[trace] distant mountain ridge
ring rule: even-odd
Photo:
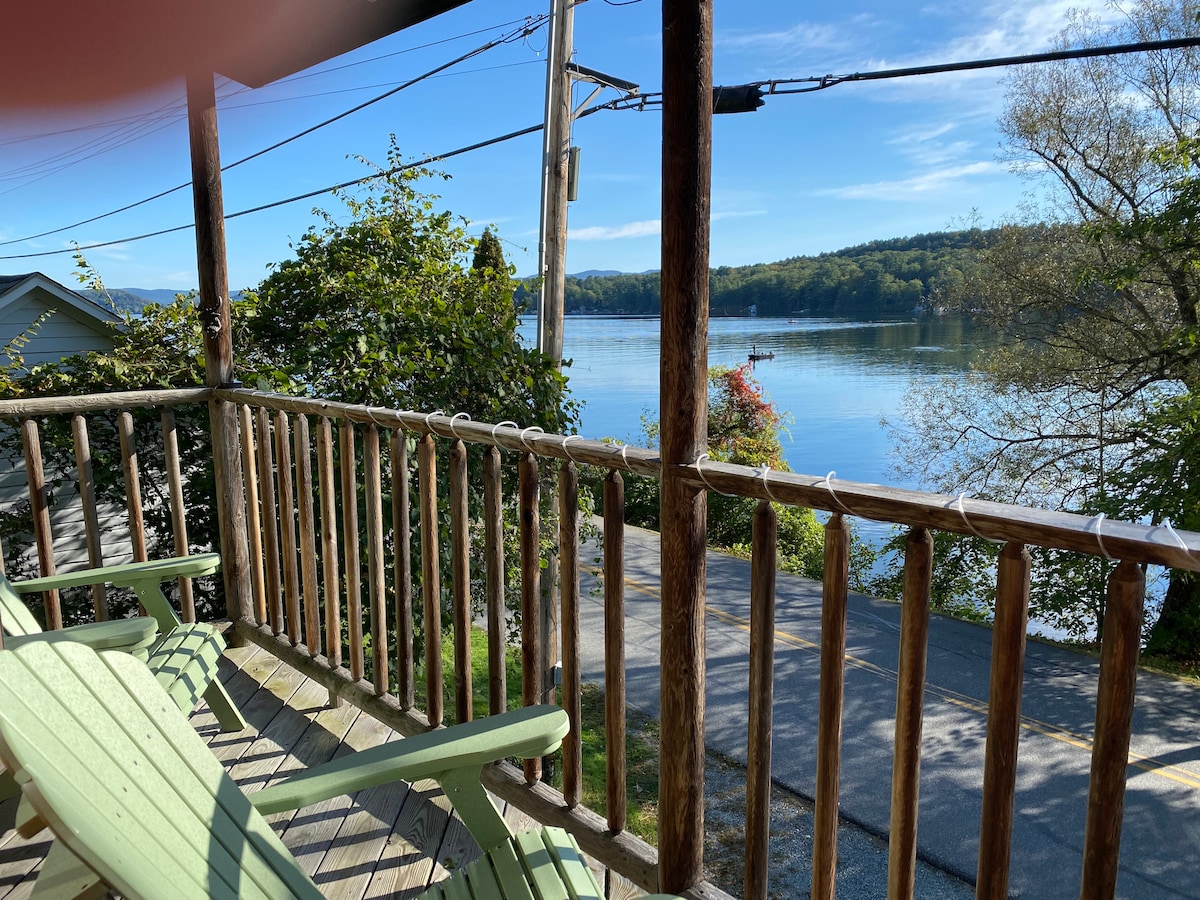
[[[975,263],[977,250],[988,242],[993,232],[974,229],[961,231],[928,233],[875,241],[813,256],[798,256],[774,262],[733,267],[721,266],[710,270],[710,316],[839,316],[906,315],[921,311],[937,311],[962,286]],[[564,302],[566,313],[657,315],[660,311],[659,273],[567,276]]]
[[[989,241],[992,231],[974,230],[935,232],[873,241],[831,252],[738,267],[722,266],[710,270],[710,315],[723,316],[756,314],[762,316],[820,315],[905,315],[919,310],[938,310],[943,297],[954,293],[975,263],[975,251]],[[565,309],[569,313],[656,315],[660,312],[659,272],[626,273],[615,270],[586,270],[566,277]],[[116,308],[139,315],[146,303],[170,303],[180,291],[169,289],[124,288],[108,290]],[[516,300],[528,306],[531,279],[518,279]],[[104,297],[91,290],[80,292],[104,304]]]

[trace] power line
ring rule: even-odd
[[[806,93],[853,81],[877,80],[1045,62],[1200,46],[1200,37],[1184,38],[1070,50],[860,73],[842,76],[827,76],[754,82],[743,87],[769,88],[768,94]],[[225,219],[233,219],[363,184],[371,180],[469,152],[543,130],[545,124],[540,123],[507,134],[366,176],[227,215]],[[15,255],[0,256],[0,260],[36,258],[127,243],[181,231],[194,227],[192,223],[120,239],[67,249]],[[662,104],[662,92],[652,92],[633,97],[625,97],[599,104],[579,113],[575,118],[582,118],[604,110],[643,109]],[[812,84],[812,87],[790,90],[777,87],[790,84]],[[225,168],[229,168],[262,154],[265,150]],[[147,201],[140,201],[127,209]],[[68,226],[50,234],[75,226]]]
[[[426,157],[420,160],[376,172],[372,174],[225,215],[226,221],[364,184],[372,180],[460,155],[540,131],[544,128],[542,122],[534,125],[441,154]],[[55,250],[0,256],[0,260],[28,259],[52,256],[125,244],[187,230],[194,227],[195,222],[113,240]],[[587,115],[608,107],[599,105],[579,115]]]
[[[541,27],[548,16],[544,14],[538,16],[526,18],[521,27],[402,83],[381,94],[273,144],[222,167],[221,171],[226,172],[284,146],[362,110],[445,70],[503,44],[526,37]],[[0,246],[7,246],[58,234],[138,207],[186,188],[192,183],[188,181],[143,199],[113,210],[64,226],[21,238],[0,241]],[[180,229],[169,229],[165,232],[156,232],[136,238],[155,236],[191,226],[180,226]],[[5,256],[0,259],[27,258],[23,256]],[[97,246],[107,246],[114,242],[108,242]],[[45,254],[30,254],[36,256]]]

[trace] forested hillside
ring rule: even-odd
[[[813,257],[795,257],[777,262],[738,267],[720,267],[711,271],[710,310],[712,315],[746,315],[752,305],[760,316],[817,315],[905,314],[939,305],[939,298],[953,292],[973,263],[975,249],[987,240],[991,233],[975,229],[967,231],[943,232],[873,242]],[[647,273],[567,278],[565,301],[567,313],[614,313],[654,315],[659,311],[659,273]]]

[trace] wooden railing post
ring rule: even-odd
[[[338,557],[338,521],[336,505],[336,479],[334,462],[332,421],[326,416],[318,418],[318,436],[317,440],[319,497],[321,528],[322,571],[325,629],[325,652],[330,665],[335,669],[341,666],[343,656],[342,652],[340,600],[341,596],[340,569]],[[341,698],[330,690],[329,701],[331,706],[340,706]]]
[[[980,900],[1003,900],[1008,897],[1008,880],[1020,729],[1022,687],[1032,559],[1023,545],[1010,541],[1001,553],[997,566],[997,598],[993,628],[986,743],[976,897]]]
[[[129,531],[134,561],[143,562],[148,559],[140,482],[140,476],[136,445],[134,439],[134,425],[132,415],[129,411],[121,411],[118,416],[118,428],[120,444],[122,468],[124,479]]]
[[[539,482],[537,457],[531,451],[522,455],[519,470],[520,543],[521,565],[521,624],[522,694],[523,704],[527,706],[540,703],[542,695],[542,620],[540,608],[541,599]],[[528,759],[524,761],[525,778],[531,785],[541,778],[541,759]]]
[[[607,816],[609,828],[615,832],[625,830],[627,815],[626,767],[626,673],[624,567],[624,485],[621,473],[611,469],[605,478],[603,506],[604,527],[603,536],[604,635]]]
[[[81,414],[75,414],[72,418],[72,431],[77,473],[77,481],[84,519],[87,548],[90,567],[97,568],[103,565],[103,560],[94,474],[86,418]],[[92,587],[94,612],[97,621],[106,621],[109,617],[107,598],[107,585],[95,583]],[[190,579],[181,579],[181,585],[186,582],[190,586]],[[174,487],[172,487],[172,498],[174,506]],[[178,530],[176,533],[178,555]],[[164,409],[164,417],[168,411]],[[186,553],[186,537],[184,549]]]
[[[746,836],[746,858],[744,893],[746,900],[765,900],[768,895],[773,694],[777,517],[769,501],[758,501],[752,524],[752,563],[750,591],[750,643]]]
[[[578,470],[573,462],[567,461],[559,471],[559,545],[560,552],[562,655],[563,660],[562,705],[571,722],[571,729],[563,743],[563,801],[570,807],[578,806],[582,797],[582,745],[580,729],[581,715],[579,544],[579,528],[580,524]]]
[[[450,469],[451,557],[453,639],[456,722],[471,721],[472,715],[470,572],[470,552],[466,444],[461,440],[454,440],[451,447]]]
[[[45,478],[39,431],[36,421],[26,417],[20,423],[29,499],[41,576],[56,575],[56,569],[47,489]],[[44,610],[48,629],[62,629],[61,605],[58,589],[44,592]]]
[[[484,457],[484,488],[485,564],[489,673],[489,713],[495,715],[507,709],[507,610],[505,598],[505,570],[504,533],[500,451],[495,447],[488,447]]]
[[[812,900],[834,900],[836,880],[836,857],[844,686],[850,528],[841,513],[835,513],[825,526],[825,543],[821,638],[816,791],[814,815],[814,839],[811,893]]]
[[[314,492],[312,474],[310,429],[308,419],[305,415],[297,415],[294,436],[294,456],[296,468],[296,488],[300,542],[300,555],[302,582],[305,644],[311,654],[319,654],[322,648],[320,617],[319,613],[317,564],[318,560],[314,508]]]
[[[284,629],[283,593],[280,564],[280,545],[273,443],[269,411],[264,407],[258,407],[255,412],[257,441],[259,484],[262,512],[265,585],[267,620],[273,633],[280,634]]]
[[[1108,900],[1116,895],[1123,807],[1126,781],[1145,591],[1145,576],[1140,566],[1127,560],[1116,566],[1109,579],[1104,626],[1084,846],[1080,900]]]
[[[259,479],[252,412],[248,405],[239,405],[240,440],[246,516],[246,526],[251,580],[253,621],[260,626],[268,621],[264,564],[263,535],[263,522],[260,514]]]
[[[373,685],[377,694],[387,693],[389,686],[389,635],[386,598],[386,568],[384,554],[384,530],[382,492],[382,453],[380,432],[373,422],[364,429],[364,487],[367,542],[369,617],[371,632],[371,650]]]
[[[422,563],[422,591],[425,646],[424,651],[427,703],[426,714],[431,726],[441,725],[444,716],[441,633],[441,601],[440,558],[438,536],[436,467],[436,444],[432,434],[427,433],[420,438],[418,450]]]
[[[912,899],[915,881],[917,840],[917,821],[920,773],[920,751],[927,656],[927,647],[933,555],[933,539],[926,529],[914,529],[906,540],[901,618],[900,651],[897,683],[896,716],[889,838],[888,900]]]
[[[189,547],[186,512],[175,414],[172,408],[164,406],[160,415],[163,437],[165,466],[170,502],[174,551],[176,556],[188,555]],[[195,622],[195,608],[192,582],[190,578],[182,577],[178,579],[181,616],[185,622]]]
[[[302,639],[299,565],[290,420],[284,411],[278,410],[274,417],[275,456],[276,460],[280,543],[284,591],[284,628],[289,640],[297,645]]]
[[[395,595],[397,694],[402,709],[409,710],[415,705],[414,655],[414,622],[413,618],[410,498],[407,439],[403,431],[396,429],[391,433],[390,448],[390,460],[393,506],[394,582]]]
[[[343,421],[339,427],[341,491],[343,530],[343,558],[346,604],[346,623],[348,631],[349,668],[353,679],[357,681],[364,677],[365,669],[363,647],[358,491],[354,425],[349,421]]]

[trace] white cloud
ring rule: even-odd
[[[938,125],[916,124],[886,141],[888,145],[896,147],[901,154],[921,166],[944,166],[957,160],[961,160],[969,156],[976,145],[975,141],[965,139],[949,140],[941,140],[958,127],[955,123],[946,123]]]
[[[1005,169],[995,162],[976,162],[937,169],[907,179],[860,184],[819,190],[815,192],[818,196],[829,196],[845,199],[897,201],[907,201],[926,198],[936,193],[942,193],[953,190],[961,190],[970,179],[1004,173]]]
[[[754,53],[758,54],[766,52],[778,54],[789,57],[802,52],[810,53],[815,50],[845,50],[853,46],[853,38],[849,23],[842,24],[800,22],[789,27],[765,31],[720,30],[714,34],[714,46],[717,51]]]
[[[744,210],[713,212],[710,217],[710,221],[717,221],[722,219],[752,217],[760,216],[768,214],[768,210],[762,209],[753,209],[749,210]]]
[[[616,226],[592,226],[569,230],[569,239],[581,241],[596,240],[612,240],[657,235],[661,233],[661,219],[654,219],[627,223]]]

